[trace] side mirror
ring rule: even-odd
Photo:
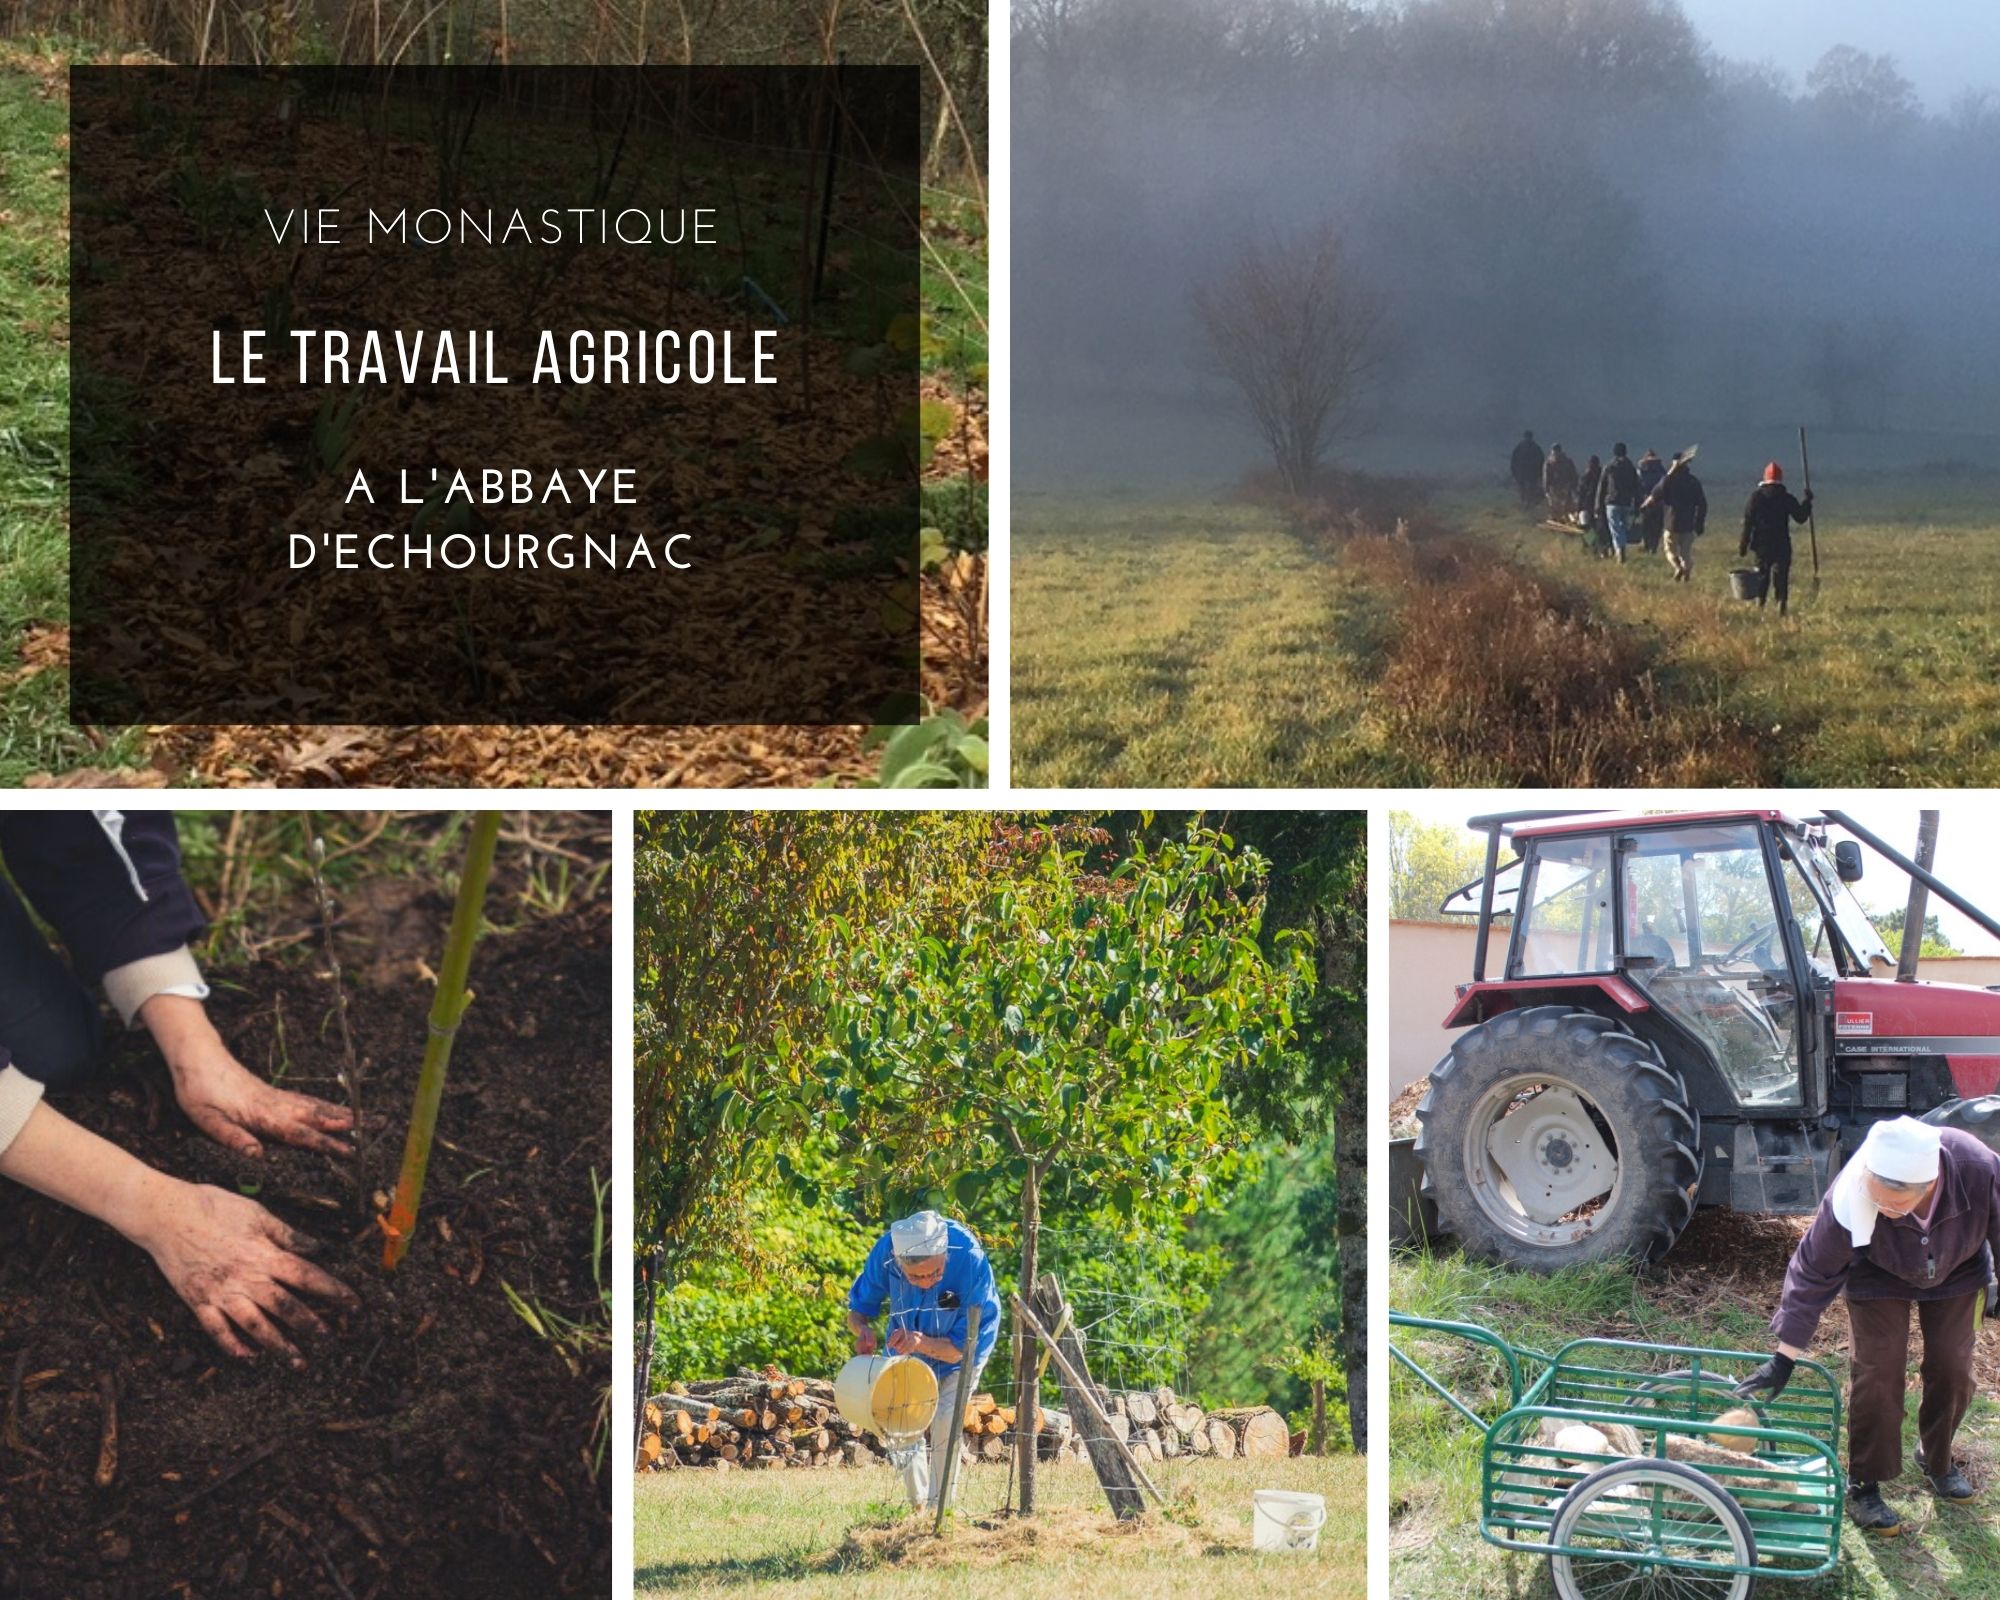
[[[1836,842],[1834,849],[1834,857],[1838,878],[1844,883],[1860,882],[1863,876],[1863,858],[1860,844],[1852,839]]]

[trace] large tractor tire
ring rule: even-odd
[[[1699,1125],[1681,1078],[1667,1067],[1656,1048],[1598,1014],[1547,1005],[1504,1013],[1462,1034],[1433,1072],[1418,1114],[1416,1149],[1424,1164],[1423,1192],[1435,1203],[1440,1228],[1474,1257],[1541,1271],[1620,1258],[1644,1262],[1665,1254],[1692,1216],[1701,1167]]]

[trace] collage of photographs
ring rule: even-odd
[[[1301,1600],[1864,1600],[2000,1593],[2000,981],[2000,377],[2000,8],[1980,0],[0,0],[0,1600]]]

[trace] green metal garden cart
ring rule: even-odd
[[[1391,1311],[1391,1327],[1472,1342],[1494,1353],[1504,1377],[1507,1408],[1490,1422],[1392,1336],[1391,1356],[1483,1432],[1480,1532],[1497,1547],[1547,1556],[1560,1600],[1748,1600],[1759,1577],[1814,1579],[1836,1567],[1846,1481],[1838,1460],[1841,1422],[1840,1392],[1824,1366],[1802,1358],[1782,1396],[1751,1401],[1736,1398],[1733,1388],[1765,1358],[1757,1354],[1595,1338],[1575,1339],[1550,1355],[1515,1345],[1478,1324],[1428,1319]],[[1756,1417],[1716,1427],[1719,1415],[1745,1407]]]

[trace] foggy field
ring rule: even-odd
[[[1464,533],[1481,568],[1448,554],[1448,585],[1421,570],[1425,547],[1298,536],[1274,510],[1185,500],[1017,495],[1015,532],[1014,733],[1017,782],[1038,785],[1502,785],[1552,782],[1908,786],[2000,783],[2000,683],[1993,620],[2000,612],[2000,479],[1909,475],[1821,485],[1823,582],[1813,595],[1806,529],[1799,528],[1789,622],[1728,598],[1741,507],[1730,474],[1711,474],[1711,529],[1698,545],[1695,585],[1675,586],[1660,555],[1620,567],[1589,558],[1576,542],[1531,523],[1500,495],[1460,491],[1434,505],[1434,521]]]
[[[1037,1483],[1049,1511],[1041,1548],[982,1548],[994,1531],[963,1526],[986,1517],[1005,1492],[1007,1473],[994,1467],[970,1470],[951,1538],[968,1539],[975,1546],[960,1559],[943,1559],[927,1538],[901,1561],[877,1561],[842,1543],[849,1531],[905,1524],[898,1479],[888,1468],[729,1474],[695,1471],[642,1475],[635,1485],[635,1594],[793,1596],[800,1600],[925,1600],[986,1590],[1018,1600],[1214,1600],[1286,1600],[1305,1593],[1360,1593],[1365,1585],[1364,1461],[1349,1453],[1318,1460],[1165,1461],[1150,1470],[1165,1495],[1194,1494],[1204,1524],[1200,1531],[1150,1518],[1126,1534],[1115,1534],[1094,1476],[1082,1465],[1042,1472]],[[1249,1552],[1251,1493],[1261,1487],[1301,1490],[1324,1495],[1329,1515],[1317,1553],[1255,1556]]]
[[[1371,598],[1359,577],[1312,553],[1267,510],[1192,500],[1086,499],[1017,494],[1014,506],[1012,702],[1015,782],[1029,785],[1148,786],[1381,784],[1399,778],[1364,725],[1367,683],[1358,663]]]

